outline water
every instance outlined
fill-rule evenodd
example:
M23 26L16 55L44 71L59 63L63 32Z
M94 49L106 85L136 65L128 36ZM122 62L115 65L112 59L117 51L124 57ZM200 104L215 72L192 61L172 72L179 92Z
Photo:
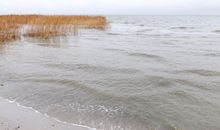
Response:
M26 39L25 38L20 41L0 45L0 84L0 96L10 100L14 100L24 106L30 107L50 116L66 122L84 125L95 128L105 130L172 130L176 129L181 130L216 130L220 129L220 33L220 16L108 16L109 24L107 30L82 30L78 36L72 36L65 38L56 38L44 41L40 40Z

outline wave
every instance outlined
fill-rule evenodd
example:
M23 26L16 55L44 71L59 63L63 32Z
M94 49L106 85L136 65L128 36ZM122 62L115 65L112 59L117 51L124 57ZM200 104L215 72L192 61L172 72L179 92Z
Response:
M135 57L146 58L156 60L164 61L165 59L163 57L156 55L144 53L130 52L125 53L130 56Z
M53 87L54 91L51 94L47 92L42 93L53 99L58 95L58 98L63 100L61 101L65 103L58 102L61 107L51 106L52 110L60 109L58 113L54 113L51 117L59 117L59 114L71 116L71 113L81 120L82 120L82 124L87 123L85 124L94 127L92 123L95 122L100 122L96 126L104 127L108 130L108 124L117 129L120 125L122 130L141 130L149 128L150 129L156 128L154 121L164 130L167 129L177 128L169 123L160 120L158 114L153 109L158 107L158 95L162 96L167 94L176 96L181 99L184 98L185 101L190 102L193 98L193 101L198 99L193 97L184 97L187 96L191 96L190 94L185 96L185 93L177 92L173 88L173 86L186 85L190 85L185 81L180 81L179 79L167 78L162 76L146 75L145 76L133 79L122 78L110 79L103 83L106 88L113 87L118 88L114 92L104 91L99 88L84 84L79 81L64 79L65 82L61 81L59 85L65 83L62 87L57 87L60 89L56 89ZM56 79L50 80L45 79L46 83L50 82L56 84ZM69 116L67 118L61 119L65 121L67 119L71 120ZM111 81L111 84L104 84ZM62 111L61 108L63 108L67 111ZM42 81L36 80L34 81L42 83L40 82ZM131 126L127 128L130 122ZM43 98L39 94L39 98ZM79 112L75 115L75 111ZM45 116L49 116L46 113ZM102 85L101 89L104 87ZM194 84L189 84L192 85L194 86ZM150 90L154 89L155 91ZM43 100L39 100L40 102ZM78 98L75 100L73 99ZM77 123L77 122L71 121Z
M210 77L208 76L212 77L216 76L220 76L220 72L216 71L207 70L203 69L191 69L193 70L188 70L180 71L180 73L189 73L198 75L203 76L205 76Z
M102 74L111 73L116 73L131 74L135 74L141 71L139 71L139 70L131 68L125 68L127 67L121 68L109 67L103 66L99 65L101 66L96 65L84 64L65 64L61 63L63 64L47 64L45 65L51 68L62 69L69 71L74 70L81 70L87 72L91 72L100 74L104 73Z
M92 130L97 130L96 128L92 128L88 126L78 124L70 123L63 121L60 120L54 117L52 117L45 113L41 113L40 111L36 110L35 109L31 107L27 107L20 104L21 103L16 102L16 100L11 100L0 97L0 100L4 101L4 102L16 105L16 106L21 108L25 110L25 111L28 110L29 110L35 113L32 114L39 114L43 117L47 118L47 119L55 121L55 122L71 126L75 126L85 128Z
M138 26L142 27L146 26L143 24L138 24Z
M107 32L109 33L105 33L108 35L116 36L120 35L124 35L123 34L117 33L113 33Z
M142 33L146 32L153 31L153 29L142 29L137 31L138 33Z
M215 30L211 32L217 33L220 33L220 30Z
M207 53L209 54L204 54L204 56L216 57L220 57L220 53Z
M189 27L181 26L179 27L172 27L169 29L179 29L183 30L190 29L194 29L194 27Z
M162 34L157 34L153 33L155 34L145 34L146 36L155 37L168 37L173 35L170 33L168 33L164 34L166 33Z
M165 58L162 57L157 55L149 54L146 53L132 52L120 49L106 49L104 50L116 52L120 53L125 54L132 57L136 57L139 58L137 57L141 58L145 58L157 60L165 61Z
M98 41L99 39L100 38L93 37L89 37L85 39L88 39L86 40Z

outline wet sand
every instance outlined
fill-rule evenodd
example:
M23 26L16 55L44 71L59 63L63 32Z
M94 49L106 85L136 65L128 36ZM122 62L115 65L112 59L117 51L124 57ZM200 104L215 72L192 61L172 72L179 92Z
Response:
M33 109L26 108L21 106L19 106L15 103L9 102L5 100L0 98L0 130L88 130L91 128L87 128L87 127L74 125L61 122L43 115L43 114L35 112Z

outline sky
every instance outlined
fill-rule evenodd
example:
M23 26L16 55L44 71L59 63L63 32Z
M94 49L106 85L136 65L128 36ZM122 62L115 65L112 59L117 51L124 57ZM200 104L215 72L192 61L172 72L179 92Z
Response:
M220 0L0 0L0 14L48 14L52 15L56 14L79 15L220 15Z

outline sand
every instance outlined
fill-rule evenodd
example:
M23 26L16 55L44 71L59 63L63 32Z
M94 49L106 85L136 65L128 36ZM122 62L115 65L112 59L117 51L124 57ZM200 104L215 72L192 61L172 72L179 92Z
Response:
M23 107L18 105L18 104L11 102L8 101L1 98L0 99L0 130L90 130L92 129L84 126L70 124L61 122L52 118L46 116L33 110L33 109Z

